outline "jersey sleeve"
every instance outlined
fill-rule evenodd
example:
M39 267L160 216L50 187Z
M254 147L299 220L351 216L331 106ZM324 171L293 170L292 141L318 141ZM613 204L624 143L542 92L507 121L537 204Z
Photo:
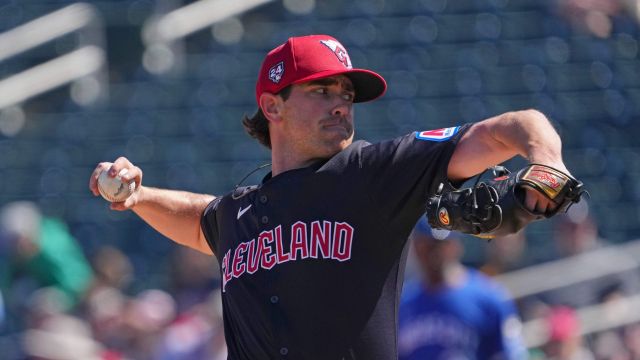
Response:
M365 191L370 194L373 202L384 219L391 224L399 225L403 229L413 226L421 214L426 210L425 206L428 197L436 192L440 184L448 182L447 173L449 161L462 135L467 131L471 124L461 126L429 131L415 132L392 140L370 145L362 149L362 161L361 168L367 180Z
M224 197L217 197L208 204L204 211L200 221L201 228L207 242L209 246L212 250L214 254L219 254L217 247L218 247L218 236L219 232L218 229L217 212L219 205L223 198Z

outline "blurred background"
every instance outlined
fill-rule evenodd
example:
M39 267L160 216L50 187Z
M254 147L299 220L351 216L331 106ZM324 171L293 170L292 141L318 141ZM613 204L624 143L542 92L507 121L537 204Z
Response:
M269 162L269 152L245 134L239 119L255 111L254 84L264 53L294 35L325 33L336 37L347 47L355 67L369 67L386 77L390 89L381 100L357 106L357 138L378 141L411 132L472 122L513 109L536 108L547 114L562 135L566 165L590 190L591 198L550 221L536 223L514 236L489 242L465 237L463 262L493 276L510 290L523 320L523 332L532 357L545 358L553 346L556 358L640 359L640 280L640 105L639 8L636 0L205 0L111 0L78 3L64 0L5 0L0 5L0 355L4 359L225 359L216 260L171 243L131 214L110 211L106 202L88 192L88 177L97 163L125 156L144 170L146 185L217 194L226 193L256 166ZM416 276L415 263L409 261L407 277ZM246 183L257 182L265 173L257 172ZM522 160L514 160L509 166L522 166Z

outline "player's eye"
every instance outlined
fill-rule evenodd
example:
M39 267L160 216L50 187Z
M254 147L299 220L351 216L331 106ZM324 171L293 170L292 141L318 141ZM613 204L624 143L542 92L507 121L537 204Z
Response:
M323 87L322 87L312 90L316 93L325 95L329 93L328 89Z
M346 101L350 101L350 102L354 100L355 94L353 93L344 93L343 95L342 93L342 98Z

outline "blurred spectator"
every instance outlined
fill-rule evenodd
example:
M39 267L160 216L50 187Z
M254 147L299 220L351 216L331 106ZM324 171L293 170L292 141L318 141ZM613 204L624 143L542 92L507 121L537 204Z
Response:
M60 313L49 318L37 327L27 330L23 337L23 345L28 359L49 360L96 360L107 359L104 355L102 346L94 340L88 325L81 319Z
M458 239L447 231L430 229L423 217L418 223L411 234L416 257L421 268L423 280L406 284L400 307L399 320L400 325L398 343L400 359L406 360L417 359L524 359L526 354L521 337L521 326L513 305L504 289L482 273L464 266L460 262L462 248Z
M613 22L612 18L622 12L626 1L616 0L558 0L559 6L560 14L569 20L572 25L580 31L592 34L601 38L606 38L610 36L613 28Z
M59 220L42 216L38 208L33 202L21 201L6 204L0 212L0 230L2 234L2 255L4 259L0 263L2 267L0 272L2 288L7 297L16 301L8 306L22 307L24 300L37 289L49 286L59 290L59 294L65 298L61 300L65 309L72 309L84 295L92 279L92 271L78 243L70 234L66 226Z
M217 262L216 258L185 247L178 247L172 254L170 270L170 292L176 300L178 311L182 311L190 308L195 305L207 300L211 291L217 288L220 282Z
M485 247L486 251L486 262L480 267L480 271L490 276L493 276L516 269L522 266L522 259L526 244L526 238L524 229L516 233L494 239L490 242L487 242Z
M592 279L558 288L539 294L546 303L554 305L564 305L576 308L600 303L608 296L626 296L640 291L640 277L636 270L631 270L609 274L598 274L598 267L585 269L585 272L593 272ZM607 241L599 237L597 225L594 219L590 216L587 203L583 201L570 208L567 214L556 216L553 239L557 249L556 256L560 259L582 256L605 247Z
M123 252L116 248L109 246L102 246L92 258L92 263L95 273L95 279L92 287L96 288L105 287L109 287L125 290L134 278L133 267L129 258Z
M218 360L227 360L227 353L223 327L221 295L219 291L212 291L207 300L193 307L188 311L180 315L164 332L156 350L154 359L161 360L197 360L201 359Z
M590 216L587 202L584 201L571 207L567 213L556 217L553 236L555 245L557 249L557 255L559 258L576 255L595 249L604 245L605 241L599 237L597 225L593 218Z
M594 358L590 351L583 346L583 340L580 331L580 324L578 319L574 310L568 307L559 306L551 308L546 317L547 335L548 340L542 348L545 359L556 360L590 360Z
M640 359L640 323L636 323L626 327L624 330L624 342L625 346L629 351L632 359Z
M596 335L592 346L595 359L600 360L629 360L636 359L636 357L631 357L631 353L627 350L619 333L615 330L608 330Z
M126 356L132 359L150 359L155 349L159 343L161 334L168 325L175 319L176 313L175 302L171 295L164 291L157 289L150 289L142 292L135 297L129 300L123 310L122 328L121 329L125 341L123 350Z

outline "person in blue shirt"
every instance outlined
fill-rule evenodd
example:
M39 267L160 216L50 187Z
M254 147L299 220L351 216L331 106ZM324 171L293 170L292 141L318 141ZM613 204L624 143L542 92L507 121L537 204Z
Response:
M462 246L455 234L445 230L431 229L423 217L416 225L410 236L413 244L420 271L421 279L406 282L403 292L399 312L399 333L398 338L399 360L408 360L428 359L432 360L475 359L526 359L526 351L521 336L521 325L514 305L504 288L490 278L476 270L466 267L460 262Z

